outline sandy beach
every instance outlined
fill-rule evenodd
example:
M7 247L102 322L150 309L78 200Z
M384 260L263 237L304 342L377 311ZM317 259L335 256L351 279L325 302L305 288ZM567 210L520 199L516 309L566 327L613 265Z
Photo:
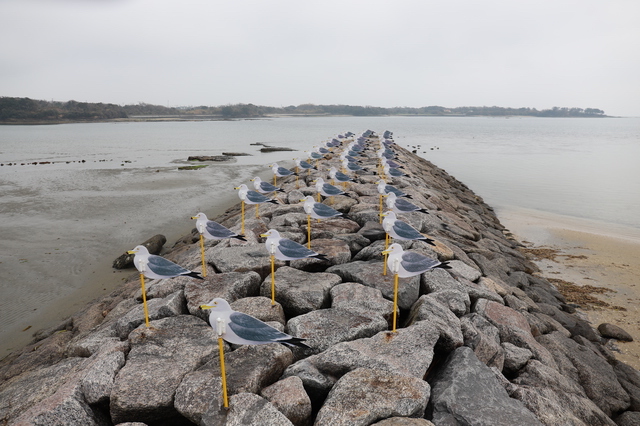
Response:
M605 306L595 306L591 304L582 304L579 310L594 327L606 322L619 326L633 336L634 342L612 341L609 346L619 359L640 370L640 316L638 312L640 293L640 230L589 220L532 210L511 208L495 209L502 224L512 232L515 238L530 248L550 248L549 256L536 261L541 270L541 275L550 280L563 280L581 286L590 286L602 288L592 296L603 302Z

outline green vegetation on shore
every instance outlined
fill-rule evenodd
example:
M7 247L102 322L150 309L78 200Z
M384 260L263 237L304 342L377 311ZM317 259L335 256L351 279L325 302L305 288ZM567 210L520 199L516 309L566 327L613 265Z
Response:
M103 121L110 120L187 120L247 118L257 118L274 115L330 116L335 115L360 116L523 116L546 117L605 117L604 111L594 108L579 108L553 107L552 109L538 110L534 108L509 108L493 106L469 107L459 107L451 108L439 106L432 106L416 108L402 107L387 108L368 106L302 104L297 106L276 107L241 104L217 106L176 107L172 108L142 103L122 106L113 104L79 102L71 100L66 102L35 100L28 98L0 97L0 124L24 124Z

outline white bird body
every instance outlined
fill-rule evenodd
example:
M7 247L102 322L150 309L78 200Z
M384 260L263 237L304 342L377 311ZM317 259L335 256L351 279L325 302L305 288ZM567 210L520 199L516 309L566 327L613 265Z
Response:
M139 245L132 250L128 251L129 254L135 254L133 264L139 272L148 278L153 279L160 279L171 278L181 276L189 276L194 278L203 279L199 274L184 268L160 256L150 254L148 250L145 246Z
M207 216L201 212L191 218L196 220L196 228L198 232L208 239L217 240L228 238L235 238L243 241L247 241L244 235L238 234L232 231L220 224L214 221L208 220Z
M284 177L292 175L296 174L295 173L283 167L280 167L277 163L273 163L270 167L271 167L274 174L278 177Z
M315 185L317 192L326 197L334 196L339 195L346 195L346 193L333 185L324 182L323 178L316 178Z
M407 213L415 211L423 212L424 213L428 213L428 211L413 204L402 198L398 198L394 192L391 192L386 195L386 205L388 209L396 213Z
M312 257L327 261L326 255L320 254L296 242L286 238L281 237L278 231L274 229L269 229L266 234L261 234L261 237L266 237L265 245L270 254L274 255L277 260L287 261Z
M278 204L277 200L267 198L262 194L256 191L249 190L246 184L242 184L235 188L238 192L239 198L247 204L259 204L267 202Z
M312 196L307 196L300 201L304 201L304 205L303 207L306 213L313 218L318 219L325 219L342 215L343 214L334 209L324 204L315 201Z
M261 178L257 176L250 180L251 182L252 180L255 190L263 194L275 192L285 192L284 190L269 183L261 180Z
M280 343L291 347L296 346L306 348L310 348L302 342L306 339L297 338L280 331L253 316L232 310L228 302L221 298L216 298L207 304L199 306L202 309L210 309L209 322L216 332L222 331L221 336L224 340L232 344L249 345L254 345L274 343ZM222 322L222 326L218 328L219 320Z
M397 219L396 214L390 210L381 215L385 218L382 223L383 229L394 239L407 241L410 240L418 240L426 242L429 244L434 245L433 240L424 236L417 230L410 225L402 221Z
M425 272L438 267L445 269L451 269L447 262L441 262L416 252L410 251L404 251L399 244L394 243L386 250L381 254L388 254L388 264L391 272L399 277L404 278L419 275Z

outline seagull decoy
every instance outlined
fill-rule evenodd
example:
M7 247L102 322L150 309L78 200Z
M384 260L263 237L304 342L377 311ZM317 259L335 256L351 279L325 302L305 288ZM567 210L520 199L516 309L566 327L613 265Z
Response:
M418 275L435 268L451 269L447 262L441 262L419 253L412 251L404 251L398 242L390 245L388 249L385 250L381 253L390 255L388 259L391 272L402 278L410 277Z
M221 338L231 344L248 345L256 345L274 343L280 343L286 346L295 347L310 348L304 342L305 339L297 338L282 332L250 315L232 310L228 302L221 298L215 298L207 304L200 305L200 309L210 309L209 322L212 327L218 331L218 321L223 322L222 329Z
M299 201L304 201L304 209L307 214L313 218L318 219L326 219L334 217L341 216L342 213L322 203L316 202L313 197L309 195Z
M349 196L344 191L328 183L325 183L322 178L318 178L313 182L315 182L315 186L318 193L326 197L330 197L338 195L342 195Z
M247 204L259 204L267 202L275 204L278 204L278 201L274 199L270 199L256 191L249 190L246 184L242 184L234 189L238 190L238 194L239 198Z
M392 192L396 194L396 197L403 197L407 198L412 199L411 195L405 193L399 189L391 185L386 184L383 179L376 182L377 186L378 185L377 187L379 194L386 195L384 194L390 193Z
M228 238L234 238L243 241L247 241L244 235L238 234L232 231L220 224L214 221L208 220L207 216L201 212L194 216L190 219L196 219L196 227L198 232L208 239L217 240Z
M255 190L263 194L275 192L285 192L284 190L269 183L270 182L262 181L260 177L255 177L249 181L252 181L254 186Z
M356 182L356 181L347 175L338 170L333 166L332 166L329 171L329 176L336 181L343 183L348 182Z
M126 253L131 254L135 254L133 262L137 270L146 277L152 279L159 279L172 278L182 276L187 276L199 279L204 279L201 275L197 273L184 268L183 267L160 256L150 254L147 248L143 245L139 245Z
M417 206L411 203L403 198L398 198L395 193L391 192L386 195L386 204L388 209L396 213L407 213L417 211L428 214L429 212L425 209Z
M384 218L382 223L383 229L394 239L407 241L408 240L414 240L423 241L435 247L434 240L426 237L410 225L398 219L393 211L388 211L382 214Z
M274 255L277 260L287 261L308 258L316 258L322 260L328 261L327 256L323 254L319 254L296 242L280 236L279 232L274 229L270 229L264 234L259 235L267 238L265 242L268 251Z

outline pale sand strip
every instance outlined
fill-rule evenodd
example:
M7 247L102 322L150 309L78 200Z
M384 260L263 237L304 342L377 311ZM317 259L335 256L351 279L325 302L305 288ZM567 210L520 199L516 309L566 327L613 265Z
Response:
M543 260L536 262L542 271L542 275L547 278L558 278L580 285L588 285L607 288L614 291L601 294L592 295L614 306L624 307L626 311L611 308L582 310L595 328L604 321L621 327L633 336L634 342L629 343L619 342L615 343L620 352L615 352L617 358L640 370L640 315L638 311L640 300L640 229L626 227L532 210L505 207L495 209L503 225L511 231L518 240L528 245L551 247L560 251L555 261Z

